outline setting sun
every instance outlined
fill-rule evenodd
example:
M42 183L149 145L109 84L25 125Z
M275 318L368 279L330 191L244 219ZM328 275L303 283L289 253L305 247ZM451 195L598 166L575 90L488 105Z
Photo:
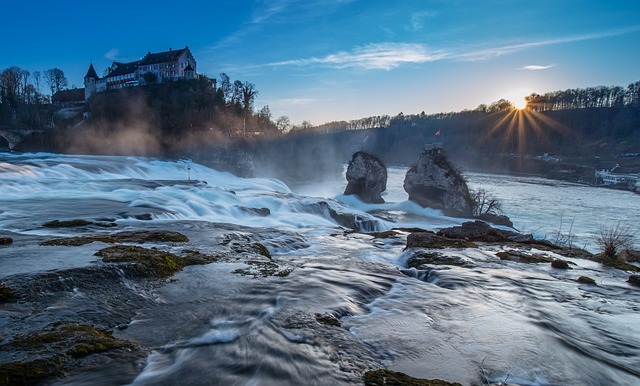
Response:
M527 104L526 100L523 98L516 98L512 103L516 109L521 110L525 108L526 108Z

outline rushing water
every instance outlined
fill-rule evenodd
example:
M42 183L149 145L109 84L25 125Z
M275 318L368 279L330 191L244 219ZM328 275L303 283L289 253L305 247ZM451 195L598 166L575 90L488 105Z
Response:
M291 188L274 179L243 179L187 161L173 161L126 157L108 157L13 153L0 155L0 236L11 236L15 243L0 247L0 281L15 282L36 274L101 264L93 252L105 246L95 243L81 247L43 247L37 241L83 233L110 233L113 229L94 227L75 229L42 227L45 221L76 219L116 223L118 229L169 229L187 234L190 248L212 252L231 237L262 241L273 255L272 261L292 269L288 276L244 276L236 273L248 265L242 260L187 267L162 286L150 290L122 275L122 287L137 295L119 303L116 297L100 303L92 283L81 281L47 308L50 318L84 318L98 323L106 313L114 320L130 311L134 314L114 334L149 348L148 355L137 361L120 358L53 383L63 385L101 385L124 384L145 385L206 384L245 385L360 384L362 370L385 367L419 377L443 379L477 385L485 380L525 385L640 385L640 309L637 305L638 290L625 283L628 274L575 258L572 271L553 270L547 263L529 265L497 259L499 246L447 251L471 262L465 267L442 266L409 275L402 274L406 257L404 235L380 240L361 233L343 233L346 218L361 231L383 231L397 226L437 229L465 222L408 202L402 186L405 169L390 168L386 204L370 205L342 195L344 180ZM624 220L636 230L640 224L640 196L626 192L598 189L535 178L470 174L469 185L491 190L502 202L515 227L552 240L567 234L576 245L596 250L594 239L600 227ZM16 319L17 310L1 306L0 322L14 329L37 327L38 318ZM315 314L330 314L340 318L341 327L321 326L315 319ZM598 286L579 284L574 280L582 274L596 279ZM174 250L175 244L155 244L158 249Z

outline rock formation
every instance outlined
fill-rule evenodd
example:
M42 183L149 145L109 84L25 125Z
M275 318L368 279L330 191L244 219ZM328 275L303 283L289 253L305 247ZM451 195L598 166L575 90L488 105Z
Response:
M468 217L472 216L472 201L466 181L456 169L449 164L440 147L422 151L416 164L410 168L405 177L403 188L409 195L409 200L413 201L424 207L428 207L441 210L448 215Z
M348 184L345 190L344 195L350 195L355 194L363 201L369 203L384 203L381 193L386 190L387 176L387 169L379 158L364 152L360 151L353 154L346 173L346 177Z

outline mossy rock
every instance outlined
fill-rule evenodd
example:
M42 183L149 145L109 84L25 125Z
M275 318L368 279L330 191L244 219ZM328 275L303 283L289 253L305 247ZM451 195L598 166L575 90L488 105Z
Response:
M5 303L10 302L16 299L16 296L12 290L6 284L2 283L0 283L0 303Z
M336 318L332 315L316 313L315 315L315 319L320 323L331 326L340 327L341 327L341 322Z
M570 268L568 262L564 260L558 259L556 259L551 262L551 267L558 269L562 269L565 270Z
M364 374L363 379L365 386L463 386L459 383L449 382L443 380L435 379L432 380L416 378L410 376L406 374L385 369L379 369L381 370L369 371Z
M409 234L407 238L407 248L428 248L433 249L456 248L477 248L478 246L473 242L461 239L456 239L438 235L432 232L418 232Z
M157 230L151 231L127 231L115 233L108 236L84 236L53 239L40 243L40 245L47 246L80 246L96 242L111 243L126 242L139 243L162 242L188 242L189 240L186 236L178 232Z
M266 257L270 259L272 258L271 254L267 247L261 243L255 242L257 243L253 243L252 246L259 254Z
M199 265L212 263L218 261L220 258L217 256L204 254L199 251L195 250L183 250L181 257L186 265Z
M171 276L189 264L185 259L171 253L150 249L143 248L138 246L120 245L108 247L96 252L96 256L102 257L103 262L112 263L129 263L134 273L142 277L150 277L163 278Z
M13 243L13 239L9 237L0 237L0 245L9 245Z
M596 284L596 281L593 279L589 277L585 276L581 276L576 280L580 283L589 284Z
M64 228L84 226L91 225L94 223L86 220L78 219L73 220L64 220L66 221L54 220L50 221L43 224L44 227L55 228Z
M90 244L94 242L113 243L119 242L118 240L110 236L78 236L80 237L62 238L54 239L46 241L40 243L40 245L45 246L80 246Z
M50 377L64 374L72 361L92 354L105 352L110 350L122 348L132 348L137 346L131 342L115 338L107 331L87 325L59 325L50 329L37 331L16 337L4 347L20 350L27 353L29 358L37 358L30 360L22 360L0 365L0 385L32 385Z
M188 237L178 232L161 230L153 230L149 231L144 230L140 231L125 231L116 233L111 235L112 237L120 242L144 243L155 242L179 242L181 243L189 241Z
M549 257L533 254L527 254L519 251L513 250L507 251L501 251L496 253L496 256L503 260L507 260L530 264L543 263L551 263L555 260Z
M620 259L614 258L605 258L600 255L599 262L603 265L614 268L632 272L640 272L640 267L631 264Z
M50 357L18 361L0 365L0 386L27 386L37 384L48 378L63 375L65 370L66 358L62 355L55 355Z

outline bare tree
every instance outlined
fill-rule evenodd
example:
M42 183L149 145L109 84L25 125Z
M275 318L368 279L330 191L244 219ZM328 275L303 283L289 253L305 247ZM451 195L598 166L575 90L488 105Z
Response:
M36 98L39 103L39 99L40 100L39 96L41 92L40 86L41 88L42 73L39 71L34 71L32 75L33 76L35 91L36 89Z
M232 97L232 89L229 76L225 73L221 73L220 76L220 89L222 90L224 97L225 102L230 102L230 101Z
M480 216L486 214L492 214L496 215L502 212L502 205L500 201L489 191L483 188L480 188L470 192L471 196L472 203L473 209L473 214L476 216Z
M243 90L242 91L243 86L242 82L238 80L237 80L233 82L232 90L231 103L236 106L241 106L241 102L242 98Z
M255 98L258 94L255 84L247 81L245 81L242 86L242 99L243 109L246 111L252 111L253 105Z
M277 129L283 133L285 133L291 129L291 125L290 120L288 116L280 116L276 121L276 125Z
M47 82L50 87L52 95L60 91L65 89L68 85L68 81L63 71L57 68L53 68L45 71L45 78Z
M0 87L3 93L2 98L8 100L11 105L15 107L18 104L21 97L21 89L23 74L24 70L17 66L13 66L3 70L0 74Z

